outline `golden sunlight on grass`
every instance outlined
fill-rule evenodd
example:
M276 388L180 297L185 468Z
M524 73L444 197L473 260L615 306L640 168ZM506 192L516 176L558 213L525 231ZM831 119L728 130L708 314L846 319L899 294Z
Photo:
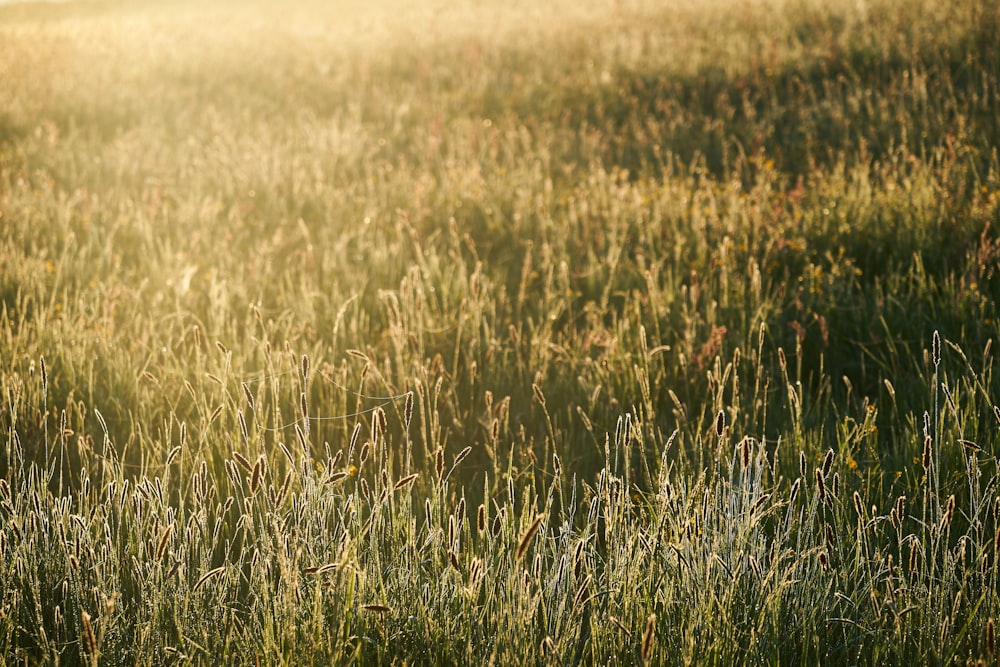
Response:
M252 664L953 664L995 660L995 619L1000 613L999 380L992 368L1000 299L1000 54L998 9L986 0L791 0L475 2L21 2L0 6L0 616L0 653L16 663Z

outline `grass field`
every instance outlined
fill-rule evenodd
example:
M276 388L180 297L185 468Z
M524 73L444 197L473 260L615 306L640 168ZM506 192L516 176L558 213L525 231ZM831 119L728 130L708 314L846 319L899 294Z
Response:
M104 2L0 6L0 582L0 665L29 664L886 664L998 664L995 623L1000 615L1000 390L992 346L1000 330L1000 11L991 0L794 0L455 2Z

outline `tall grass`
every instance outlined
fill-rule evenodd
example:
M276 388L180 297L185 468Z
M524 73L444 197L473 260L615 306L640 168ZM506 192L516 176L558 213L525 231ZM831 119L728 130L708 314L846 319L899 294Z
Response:
M544 9L458 2L437 10L402 5L169 3L18 5L0 8L0 378L4 448L0 461L0 652L5 663L453 663L946 664L996 660L999 400L992 353L1000 294L997 10L989 2L717 2L697 8L659 3L551 3Z

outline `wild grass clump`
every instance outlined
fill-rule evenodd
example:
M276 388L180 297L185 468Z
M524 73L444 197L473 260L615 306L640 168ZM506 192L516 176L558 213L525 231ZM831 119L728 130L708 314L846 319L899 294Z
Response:
M0 246L0 653L16 663L137 664L410 662L424 664L947 664L995 662L1000 516L997 461L1000 383L992 371L1000 298L997 9L987 2L712 2L698 6L578 2L514 9L490 3L435 10L386 3L334 7L304 0L286 7L208 2L0 6Z

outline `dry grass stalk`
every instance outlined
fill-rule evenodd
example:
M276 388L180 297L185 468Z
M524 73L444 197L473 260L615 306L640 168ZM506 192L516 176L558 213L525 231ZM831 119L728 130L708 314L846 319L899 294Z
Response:
M453 465L453 468L457 467L461 462L471 454L472 448L471 446L467 446L456 455Z
M533 383L532 386L532 391L535 399L544 410L546 404L546 400L543 393L541 389L537 384Z
M618 618L614 616L610 616L609 621L625 634L627 638L632 638L632 633L630 629L621 622Z

